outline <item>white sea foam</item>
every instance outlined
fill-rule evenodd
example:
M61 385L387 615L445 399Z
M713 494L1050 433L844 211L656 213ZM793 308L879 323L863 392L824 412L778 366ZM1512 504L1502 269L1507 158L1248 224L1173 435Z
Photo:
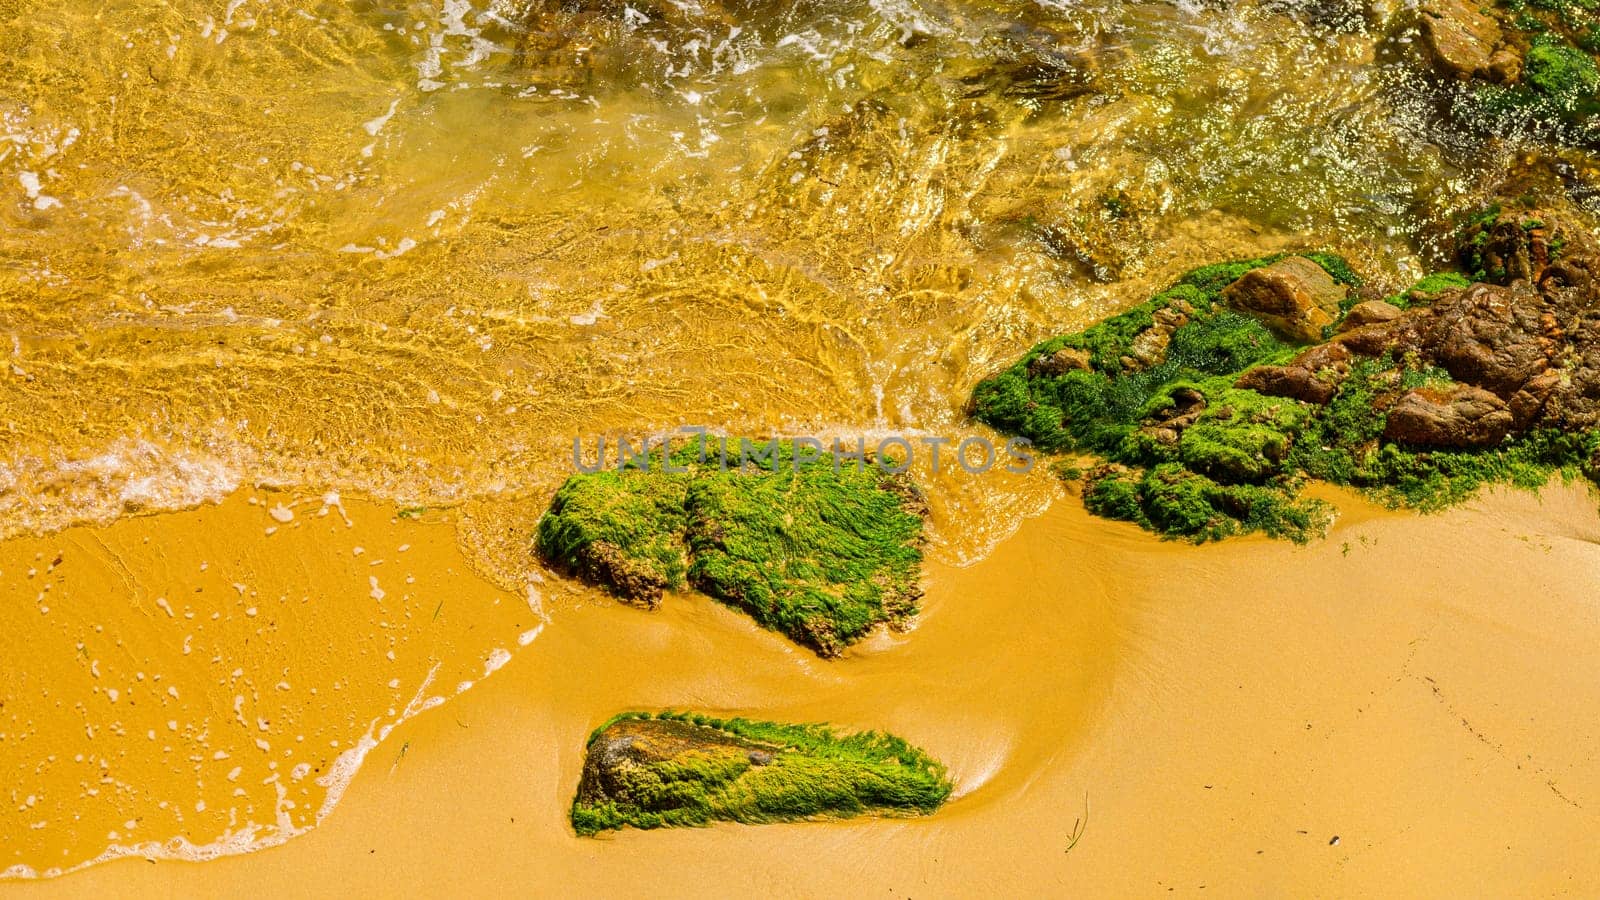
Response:
M96 456L81 458L27 456L0 462L0 522L4 523L2 536L47 531L77 523L106 523L126 513L180 510L220 501L242 484L241 463L186 449L172 449L148 441L121 439Z

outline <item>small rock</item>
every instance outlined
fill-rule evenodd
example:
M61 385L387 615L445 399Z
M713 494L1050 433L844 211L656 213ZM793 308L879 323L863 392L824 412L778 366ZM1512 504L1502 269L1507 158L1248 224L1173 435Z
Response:
M1087 350L1068 347L1063 347L1048 355L1037 358L1029 364L1029 374L1034 377L1043 376L1055 377L1074 370L1090 370L1091 355Z
M1337 392L1339 381L1338 377L1321 377L1315 372L1305 367L1263 365L1251 369L1238 379L1236 387L1252 390L1267 396L1285 397L1321 405L1330 401Z
M1392 304L1382 300L1373 300L1357 304L1347 313L1345 318L1340 324L1338 330L1342 332L1367 325L1392 321L1402 315L1402 310Z
M1503 38L1501 28L1495 20L1479 11L1469 0L1424 0L1420 8L1421 44L1434 66L1444 74L1460 79L1486 76L1490 73L1494 52Z
M1287 339L1303 343L1321 340L1323 328L1332 323L1348 288L1337 282L1318 264L1304 257L1291 256L1247 273L1223 291L1223 298L1235 309L1254 317Z
M1170 343L1172 330L1157 324L1139 333L1131 342L1129 355L1138 363L1140 368L1148 368L1159 364L1165 360L1167 349Z

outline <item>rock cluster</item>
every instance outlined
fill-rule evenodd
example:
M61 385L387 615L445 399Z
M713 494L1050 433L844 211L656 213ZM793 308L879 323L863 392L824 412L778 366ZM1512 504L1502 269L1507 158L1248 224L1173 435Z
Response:
M1363 303L1350 311L1340 332L1329 343L1309 348L1284 366L1256 366L1239 378L1238 387L1318 404L1329 402L1356 357L1402 356L1443 369L1456 384L1447 391L1425 386L1378 399L1388 411L1387 439L1419 446L1458 448L1493 447L1508 435L1540 428L1571 430L1594 427L1600 420L1600 294L1592 257L1571 257L1551 264L1543 226L1515 229L1522 240L1513 241L1494 228L1493 257L1510 278L1506 284L1479 283L1441 293L1430 304L1401 311L1388 303ZM1529 214L1528 222L1542 222L1540 217Z
M1521 206L1492 209L1466 222L1459 235L1459 255L1470 276L1440 272L1387 299L1349 297L1355 278L1339 259L1320 254L1267 258L1198 268L1144 304L1084 331L1051 339L974 388L973 413L998 429L1026 436L1042 449L1093 454L1105 463L1089 470L1083 497L1092 512L1199 541L1252 530L1303 541L1318 534L1327 514L1298 492L1307 477L1367 488L1392 501L1431 508L1463 498L1485 482L1505 481L1536 488L1557 471L1594 475L1600 472L1600 260L1588 232L1563 215Z

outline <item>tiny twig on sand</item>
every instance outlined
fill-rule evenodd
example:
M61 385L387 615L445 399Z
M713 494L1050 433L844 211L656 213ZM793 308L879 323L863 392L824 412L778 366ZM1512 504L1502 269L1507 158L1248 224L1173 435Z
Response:
M1073 828L1069 835L1069 842L1064 851L1066 853L1070 853L1078 843L1086 830L1089 814L1089 801L1088 794L1086 791L1085 796L1083 815L1075 821Z

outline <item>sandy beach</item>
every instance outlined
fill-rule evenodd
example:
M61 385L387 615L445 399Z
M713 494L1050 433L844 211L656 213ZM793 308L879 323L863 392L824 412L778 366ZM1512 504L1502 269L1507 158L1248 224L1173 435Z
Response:
M828 892L914 896L1007 892L1351 895L1578 894L1598 876L1590 847L1600 798L1600 678L1586 662L1600 625L1594 594L1600 519L1586 490L1558 485L1539 496L1501 492L1439 516L1397 515L1336 494L1346 514L1326 540L1305 548L1257 539L1199 548L1158 541L1128 526L1110 526L1061 501L972 568L933 568L927 609L916 631L823 663L702 597L676 595L656 614L583 597L550 611L550 625L504 669L445 705L401 725L379 746L323 825L279 847L200 864L127 858L54 880L6 885L17 896L231 894L319 895L336 883L342 892L549 890L555 892L805 896ZM949 762L958 796L929 819L627 832L599 840L573 837L566 819L586 733L613 710L676 707L894 729Z
M419 0L321 4L284 0L9 0L0 19L0 896L1090 896L1600 896L1600 13L1590 3L1087 0ZM691 435L764 446L774 471L734 473L682 454ZM627 743L587 739L621 713L706 715L624 719ZM797 444L879 469L843 474Z

